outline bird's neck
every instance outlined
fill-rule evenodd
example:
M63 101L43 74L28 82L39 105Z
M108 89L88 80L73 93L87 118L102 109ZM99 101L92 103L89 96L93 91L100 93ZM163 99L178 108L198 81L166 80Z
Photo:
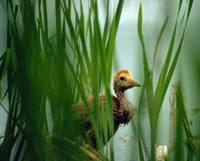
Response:
M115 86L114 89L115 93L118 98L124 98L125 97L124 90L121 89Z

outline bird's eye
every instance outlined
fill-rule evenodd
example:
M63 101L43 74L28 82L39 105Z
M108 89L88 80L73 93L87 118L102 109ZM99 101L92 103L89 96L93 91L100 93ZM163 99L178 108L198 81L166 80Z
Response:
M125 80L125 77L121 76L123 77L120 77L121 82L122 81Z

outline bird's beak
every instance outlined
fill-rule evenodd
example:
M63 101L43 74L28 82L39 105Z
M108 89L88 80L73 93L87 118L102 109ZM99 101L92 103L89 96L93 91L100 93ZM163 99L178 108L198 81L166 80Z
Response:
M127 80L128 86L129 88L136 87L140 87L141 85L137 82L132 79L128 79L130 80Z
M141 84L137 83L139 82L134 81L134 86L139 87L141 87Z

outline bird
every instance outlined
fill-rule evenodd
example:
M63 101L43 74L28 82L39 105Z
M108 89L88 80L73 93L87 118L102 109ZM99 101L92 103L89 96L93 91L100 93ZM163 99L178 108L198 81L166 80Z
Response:
M113 135L115 134L118 129L120 125L125 125L129 123L133 116L134 110L132 105L128 100L125 95L125 91L134 87L139 87L141 86L138 82L134 80L132 75L130 71L126 69L118 69L115 73L113 79L113 88L116 96L112 95L112 109L113 115L114 131ZM81 133L88 141L91 146L95 149L97 148L95 135L89 117L89 112L92 112L94 108L94 97L92 96L88 96L87 101L87 102L89 106L89 111L88 109L84 107L84 105L83 101L74 105L73 107L73 111L75 119L75 120L79 122ZM101 105L104 105L106 101L106 96L103 94L99 94L99 101ZM108 140L104 143L106 144L109 140ZM111 135L109 139L112 137Z

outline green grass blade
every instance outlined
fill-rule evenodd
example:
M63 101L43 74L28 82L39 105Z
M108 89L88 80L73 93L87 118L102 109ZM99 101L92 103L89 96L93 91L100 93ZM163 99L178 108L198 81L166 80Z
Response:
M137 30L138 28L138 33L141 45L142 45L143 56L144 70L144 74L146 81L149 75L149 67L147 58L147 54L146 50L143 36L142 29L143 16L142 13L143 13L142 8L142 4L141 2L139 6L138 17L138 21L137 25L138 23L138 27Z
M161 28L157 39L156 44L154 51L153 64L153 69L155 65L155 61L157 56L157 51L162 37L167 25L169 17L166 17L166 18L163 23Z
M110 16L109 13L109 0L107 0L106 7L106 18L104 26L103 37L103 41L106 42L107 42L108 32L109 30L108 29L110 21L109 16Z
M105 51L108 56L107 58L108 64L107 62L107 67L108 73L107 77L110 81L111 71L112 73L111 69L113 64L113 60L112 58L114 57L115 47L115 40L118 27L121 15L124 2L124 0L120 0L118 3L117 8L115 14L111 23L111 27L110 32L106 46L106 51Z
M161 71L157 85L155 93L155 99L156 97L159 101L160 100L161 92L162 94L163 83L165 79L167 71L168 71L168 69L170 62L171 56L172 54L175 41L175 38L177 26L177 21L176 24L174 28L172 36L168 50L166 59L165 60L164 64ZM158 100L157 102L159 102Z
M179 6L178 11L179 13L182 5L183 0L179 0Z
M179 159L184 160L183 155L181 155L185 152L184 151L182 143L183 144L182 138L183 140L183 125L182 127L183 119L183 110L182 112L183 104L183 99L180 87L180 85L177 89L177 111L178 109L177 116L176 125L177 131L176 135L175 148L175 156L176 160Z
M193 3L193 0L189 0L188 10L187 15L187 21L188 21L191 11Z
M165 59L164 64L161 71L158 82L157 81L157 85L155 93L155 98L159 98L157 99L160 100L159 96L163 95L162 94L163 83L166 77L166 75L165 75L167 72L168 71L171 60L172 55L175 42L176 33L177 29L178 18L180 11L180 9L182 5L182 0L181 0L179 4L179 8L175 23L174 30L173 28L173 33L171 39L168 50L166 55L167 55Z

